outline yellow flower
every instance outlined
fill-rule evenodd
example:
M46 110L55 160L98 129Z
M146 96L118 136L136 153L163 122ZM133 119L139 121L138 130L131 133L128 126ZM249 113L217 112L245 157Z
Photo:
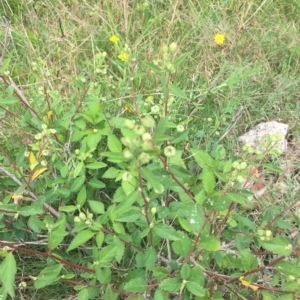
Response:
M111 36L110 40L113 44L117 44L119 40L120 39L116 36L115 35Z
M126 62L127 62L129 57L128 58L128 54L124 52L125 53L121 53L118 57L121 61Z
M214 38L215 43L219 45L222 45L224 43L225 39L224 35L222 34L216 34Z

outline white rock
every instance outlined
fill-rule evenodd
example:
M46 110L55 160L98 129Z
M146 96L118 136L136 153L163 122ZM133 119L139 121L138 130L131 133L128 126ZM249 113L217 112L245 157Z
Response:
M273 135L281 134L282 136L281 140L278 142L279 150L280 148L283 152L287 150L287 142L286 137L288 129L288 125L274 121L269 122L261 123L257 125L252 129L238 138L239 142L243 143L244 144L249 144L256 150L264 150L262 146L265 142L265 139L266 135L274 136Z

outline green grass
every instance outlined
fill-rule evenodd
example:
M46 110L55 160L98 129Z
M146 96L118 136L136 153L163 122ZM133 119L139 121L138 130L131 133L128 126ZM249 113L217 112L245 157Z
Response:
M229 153L234 154L238 148L237 137L259 122L273 120L289 124L291 133L298 139L300 130L299 123L300 107L299 102L300 37L299 26L300 3L296 0L244 1L240 0L214 1L174 1L106 0L102 1L90 0L77 0L13 1L4 0L0 5L0 13L7 15L11 22L11 32L12 42L7 50L6 56L12 59L10 74L26 96L30 100L46 114L48 110L47 100L40 98L39 90L61 94L64 99L63 105L59 109L67 113L71 103L80 101L82 93L72 84L76 78L86 77L87 82L92 81L105 85L99 95L99 99L105 97L108 101L104 103L112 114L119 110L120 99L125 96L126 101L131 105L134 98L140 94L146 96L160 93L155 87L151 78L143 77L134 79L135 84L131 85L128 79L119 80L119 86L114 86L115 79L122 79L123 75L118 67L117 56L120 52L115 50L109 39L114 34L120 38L120 46L128 43L137 62L158 60L162 55L162 45L174 42L178 44L177 56L185 55L184 62L174 76L174 82L189 96L188 100L178 100L171 110L174 123L183 122L193 107L197 109L189 123L195 145L201 145L206 141L205 133L211 133L214 140L218 140L215 131L221 136L230 124L234 115L243 107L242 116L235 127L222 142ZM33 141L34 129L31 134L20 131L18 118L8 114L5 119L0 120L0 142L9 152L13 152L22 145L26 146ZM98 67L96 54L106 50L110 60L116 61L113 68L106 70L112 78L99 74L94 74L94 70ZM214 36L218 33L225 34L225 45L219 46L214 43ZM10 109L16 115L24 114L26 109L19 104ZM289 197L284 201L290 202L294 199L293 184L288 180ZM5 87L0 81L0 88L6 96ZM0 44L4 34L1 27L0 36ZM40 70L34 70L34 64L38 64ZM213 118L212 123L207 122L207 118ZM121 92L126 88L130 88L129 92ZM31 265L34 272L36 262ZM2 108L9 109L4 104ZM216 126L218 120L221 124Z

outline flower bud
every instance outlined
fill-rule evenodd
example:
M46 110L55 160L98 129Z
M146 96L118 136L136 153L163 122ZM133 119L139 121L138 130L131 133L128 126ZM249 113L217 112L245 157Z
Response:
M164 150L164 155L167 157L171 157L175 155L176 153L176 149L172 146L167 146Z
M169 46L169 48L170 52L174 53L177 49L177 44L174 42L172 42Z

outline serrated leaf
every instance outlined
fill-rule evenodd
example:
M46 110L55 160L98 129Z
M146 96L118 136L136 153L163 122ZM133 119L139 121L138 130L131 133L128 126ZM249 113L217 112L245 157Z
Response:
M133 207L126 211L125 211L115 219L115 221L124 222L134 222L139 219L142 215L141 209L137 207Z
M146 279L140 278L135 278L124 285L124 290L128 291L133 293L144 292L147 290L147 284L145 280Z
M84 163L82 161L78 163L74 170L73 174L73 178L75 178L82 172L84 167Z
M98 214L104 214L105 210L104 209L104 204L102 202L93 200L88 200L88 203L90 207L92 212Z
M40 208L32 206L23 206L25 207L21 207L19 211L21 213L19 214L26 217L27 216L28 216L40 214L43 214L44 212L44 210Z
M199 243L199 247L208 251L216 251L220 250L220 241L216 238L212 236L208 236L206 237L202 237Z
M203 169L207 167L207 166L211 166L212 164L213 159L212 158L207 152L201 150L195 149L191 149L191 151L199 167L201 167Z
M285 274L295 276L296 278L299 277L300 271L300 267L292 263L286 261L282 261L278 263L275 266L279 271Z
M15 275L17 271L15 258L14 257L12 253L8 253L0 265L0 280L6 292L13 298L15 297L14 285L15 279Z
M183 234L182 238L179 240L172 243L172 248L175 253L179 255L184 256L184 257L188 255L192 247L192 243L190 239L187 235Z
M198 296L203 297L205 296L205 292L202 286L197 282L192 281L188 281L186 284L186 287L188 291L194 295Z
M249 249L244 249L239 252L240 259L241 257L241 262L245 272L258 268L258 264L256 256L251 253Z
M105 163L101 162L94 162L89 164L88 164L85 166L89 169L99 169L103 168L107 166Z
M83 186L77 196L77 204L81 207L83 206L86 200L86 188L87 187Z
M157 176L148 168L150 167L143 167L141 171L142 171L142 176L146 181L146 182L150 184L152 188L156 190L160 190L161 188L161 182Z
M118 294L114 292L113 291L110 285L107 285L103 299L104 300L116 300L118 298Z
M110 167L110 168L106 170L106 171L102 176L102 178L105 178L112 179L117 177L120 171L120 170L117 169L113 167Z
M77 296L77 300L88 300L89 298L89 294L87 288L85 288L81 290Z
M233 201L240 204L244 204L246 203L246 199L242 197L235 193L227 193L227 196Z
M65 212L72 212L78 209L77 208L77 207L73 205L68 205L70 206L65 206L59 207L59 210Z
M263 242L262 244L265 249L273 252L277 254L285 256L289 256L293 251L293 243L289 238L285 237L281 237L277 236L279 237L275 237L269 241Z
M46 266L46 268L41 271L38 276L36 281L34 281L34 287L37 289L39 289L51 284L57 280L62 268L62 265L58 264L53 265Z
M165 239L172 240L177 241L175 240L180 240L181 236L181 234L177 232L174 228L170 226L165 224L160 223L155 225L153 229L154 233L160 237Z
M95 134L94 132L89 134L88 134L86 139L88 147L90 148L88 149L92 149L97 148L98 143L101 141L102 136L100 132L98 130Z
M77 235L75 237L71 242L67 250L68 251L72 250L78 247L89 240L90 239L97 233L89 230L83 230Z
M216 184L215 177L214 173L213 172L208 170L204 170L201 175L203 179L202 178L203 185L203 189L204 187L205 192L209 194L213 192Z
M75 179L70 189L72 192L76 192L83 185L85 180L85 176L83 175Z
M179 290L181 285L181 283L179 279L177 278L169 278L164 280L160 283L159 287L163 290L170 292L175 292Z
M154 277L155 277L160 280L163 279L165 279L169 274L166 268L164 267L157 267L153 269L153 273Z
M120 153L122 152L122 145L119 139L114 135L108 135L108 147L111 152Z
M155 249L152 247L148 247L144 255L145 263L145 265L146 269L152 271L155 266L157 259L157 255Z
M185 280L188 280L190 275L191 269L188 264L183 264L183 265L180 271L181 278Z
M105 188L107 186L104 183L99 180L98 181L95 177L91 179L91 181L90 179L88 183L91 187L99 189Z
M113 259L114 258L116 254L118 249L117 247L113 245L111 245L104 247L99 253L99 266L102 267L110 267L110 264Z

